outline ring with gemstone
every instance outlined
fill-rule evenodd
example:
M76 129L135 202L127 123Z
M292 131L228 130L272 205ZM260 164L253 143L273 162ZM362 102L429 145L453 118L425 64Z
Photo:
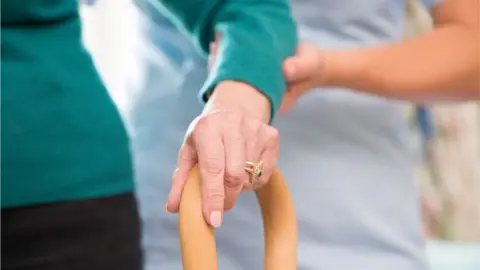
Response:
M252 162L247 161L245 170L249 173L250 177L250 184L254 187L259 177L261 177L262 173L263 161L261 161L257 164Z

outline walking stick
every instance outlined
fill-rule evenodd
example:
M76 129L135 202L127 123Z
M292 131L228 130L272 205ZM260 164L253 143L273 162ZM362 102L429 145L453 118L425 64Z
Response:
M265 243L264 270L297 270L297 227L293 203L286 184L279 171L275 170L271 178L267 184L256 192L263 218ZM218 270L214 232L213 228L206 223L202 214L201 203L201 186L198 168L194 167L184 188L179 213L179 228L183 270Z

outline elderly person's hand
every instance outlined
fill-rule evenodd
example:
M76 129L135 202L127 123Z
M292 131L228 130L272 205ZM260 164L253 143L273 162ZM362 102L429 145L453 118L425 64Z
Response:
M241 82L231 81L225 81L217 85L202 114L192 122L186 134L185 141L179 152L178 166L173 176L172 185L166 208L168 212L178 212L182 191L191 169L198 163L202 181L202 205L204 217L212 226L217 227L221 225L224 211L231 209L234 205L237 198L244 188L251 189L260 187L268 181L277 162L279 141L277 130L268 125L270 118L270 102L264 95L249 85ZM249 173L247 169L255 170L256 164L261 171Z

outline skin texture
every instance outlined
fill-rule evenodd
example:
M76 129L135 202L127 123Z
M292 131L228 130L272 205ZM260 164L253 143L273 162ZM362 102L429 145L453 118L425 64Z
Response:
M297 228L294 207L286 184L278 170L274 170L271 178L263 188L256 190L256 194L261 208L264 225L265 239L265 253L264 270L297 270ZM201 190L201 174L196 166L190 174L180 203L179 222L180 241L181 245L183 270L218 270L214 232L214 228L204 221L201 211L201 203L202 199Z
M281 111L288 111L293 107L299 97L314 88L323 87L343 87L367 93L395 99L399 99L419 103L426 103L448 101L457 101L480 100L480 24L478 20L478 12L480 8L480 0L447 0L432 10L435 29L412 39L393 44L354 50L324 50L308 44L302 44L297 49L296 55L284 61L284 73L289 84L289 88L282 104Z
M267 183L278 160L278 131L267 124L270 118L270 104L267 98L257 90L245 83L232 81L225 81L217 85L202 114L192 122L186 134L185 141L179 152L178 166L173 176L172 185L166 208L167 212L174 213L178 212L182 192L191 170L198 163L202 180L203 214L205 218L212 226L218 227L222 224L223 212L231 209L242 190L251 188L249 184L249 176L245 170L246 161L257 163L263 160L263 172L255 186L259 188Z
M191 37L196 48L207 54L215 32L222 33L224 42L220 44L218 61L211 69L203 86L199 92L199 97L208 101L202 114L193 121L185 136L184 144L179 152L178 164L173 177L172 184L166 208L170 212L177 212L183 187L193 166L198 163L202 177L203 214L208 223L216 227L221 225L224 211L232 208L239 194L244 188L248 188L248 176L245 171L246 161L264 164L262 176L256 186L260 187L267 182L278 156L278 133L268 125L272 114L277 112L286 89L281 62L293 54L297 45L297 35L296 26L290 13L289 0L232 0L228 1L210 0L163 0L158 2L158 8L183 32Z
M280 110L284 112L290 110L301 96L312 89L331 86L344 87L389 98L425 103L444 101L461 101L480 99L480 26L477 20L477 12L479 8L479 0L447 0L432 11L435 25L435 30L406 41L387 45L355 50L327 51L308 44L300 44L295 55L284 62L284 73L289 85ZM201 167L202 179L212 179L204 188L204 216L214 226L220 226L223 210L231 209L246 182L247 176L243 169L245 162L240 161L265 162L267 166L261 184L265 184L278 157L278 145L268 144L269 140L278 141L278 133L266 125L269 118L267 100L261 93L244 83L230 81L219 84L206 107L203 115L193 122L179 156L179 168L174 175L172 189L167 206L168 211L177 213L181 192L189 171L198 161ZM209 67L214 66L218 44L222 38L217 36L217 43L211 44ZM222 175L225 175L225 187L217 183L221 181ZM223 145L214 142L212 138L222 141ZM198 149L202 144L209 145L204 149ZM257 139L257 145L248 144Z

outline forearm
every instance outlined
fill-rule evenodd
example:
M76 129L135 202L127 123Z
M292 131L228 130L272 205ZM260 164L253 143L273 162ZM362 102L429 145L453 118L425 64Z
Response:
M407 100L417 102L449 100L467 100L480 98L480 59L478 34L453 25L446 27L442 27L411 40L405 41L401 43L371 48L348 51L336 51L326 52L326 65L325 84L346 87L391 98Z
M161 2L172 18L176 20L178 24L191 35L202 50L208 53L209 43L213 41L215 32L222 34L222 39L218 46L217 59L211 69L207 80L200 93L201 100L206 100L206 93L210 93L214 88L216 92L222 82L221 91L212 97L223 104L238 103L245 103L245 107L249 107L250 99L265 99L270 102L265 103L272 117L279 106L286 88L286 84L283 76L282 67L283 60L294 53L297 43L296 25L290 15L289 0L223 0L197 0L193 1L183 0L162 0ZM225 97L219 98L226 95L231 99L228 103ZM226 89L225 85L229 86L230 92ZM257 92L251 92L254 88ZM260 106L263 102L258 102Z

